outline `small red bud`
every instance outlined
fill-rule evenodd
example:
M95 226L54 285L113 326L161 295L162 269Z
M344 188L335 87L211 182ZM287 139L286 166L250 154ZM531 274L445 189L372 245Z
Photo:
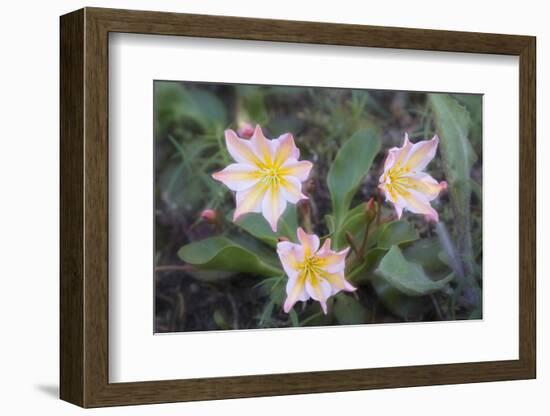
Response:
M289 239L283 236L279 236L278 238L278 242L288 242L289 240Z
M249 123L245 122L240 122L239 125L237 132L238 136L245 139L250 139L253 135L255 130L253 126Z
M377 204L373 197L371 197L367 202L365 205L365 210L368 223L372 221L376 218L378 209Z
M216 211L211 209L206 209L202 211L200 215L202 219L210 224L215 224L217 221L218 215Z

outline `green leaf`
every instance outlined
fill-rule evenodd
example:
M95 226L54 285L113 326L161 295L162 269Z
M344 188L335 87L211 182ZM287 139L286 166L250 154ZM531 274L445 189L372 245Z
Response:
M334 235L334 240L336 249L339 249L347 245L346 234L348 231L351 235L355 236L363 230L364 230L366 223L366 219L365 208L364 204L360 204L347 212L340 226Z
M332 235L335 231L335 227L334 218L332 215L328 214L323 218L325 218L325 222L327 226L329 233L329 235Z
M435 273L449 270L448 261L443 260L446 255L438 238L434 237L435 238L424 238L414 243L405 249L403 251L404 256L409 260L422 266L425 271L429 273Z
M157 128L163 126L179 122L186 119L195 122L205 130L211 130L214 125L218 124L224 126L227 121L227 116L224 104L213 94L206 90L189 88L178 82L168 81L157 81L155 84L155 108Z
M381 258L386 254L387 250L379 248L373 248L367 252L362 263L354 268L346 277L352 284L357 285L365 284L366 282L370 281L374 274L374 270L378 265Z
M409 222L399 220L384 224L377 229L377 245L379 248L388 249L395 245L399 245L418 240L419 234L412 224L408 223Z
M393 287L382 277L374 275L371 280L371 283L375 290L381 303L393 314L401 318L406 321L422 321L424 314L430 310L431 306L431 302L428 296L408 296Z
M368 322L368 312L358 300L348 294L340 293L334 297L333 313L339 324L347 325L362 324Z
M282 270L265 262L253 252L246 248L224 237L212 237L183 246L178 252L179 257L184 261L195 266L200 269L209 270L218 270L226 272L237 272L255 274L265 276L275 276L283 274Z
M471 194L472 190L470 176L472 166L477 159L468 137L471 124L469 112L454 98L448 94L428 94L429 102L434 114L437 132L441 140L440 147L446 179L449 186L449 194L454 215L453 220L457 234L457 248L462 255L466 266L471 272L473 259L472 252L470 205Z
M269 224L261 214L257 213L248 213L240 217L235 223L237 225L250 234L268 245L275 247L278 241L278 236L283 236L292 241L296 240L296 231L298 227L296 209L295 205L291 205L286 208L284 214L279 218L277 233L273 232ZM228 215L228 219L231 221L233 214L231 211Z
M340 148L329 170L327 180L332 202L333 212L337 230L341 225L343 220L348 210L353 197L362 181L368 173L373 160L380 148L380 141L376 130L372 129L364 129L357 132Z
M398 246L393 246L382 259L376 272L386 280L389 284L403 293L412 296L419 296L428 294L443 289L454 276L452 273L443 279L436 281L431 280L425 273L421 266L406 260Z
M227 120L226 108L222 101L214 94L204 89L189 89L188 93L190 97L191 104L189 110L189 114L192 114L196 117L200 117L208 123L218 123L222 126L226 124Z
M276 246L277 242L278 242L276 233L273 232L268 223L262 215L257 213L249 213L242 216L234 223L250 234L265 243L271 246ZM232 219L233 214L230 212L230 216Z

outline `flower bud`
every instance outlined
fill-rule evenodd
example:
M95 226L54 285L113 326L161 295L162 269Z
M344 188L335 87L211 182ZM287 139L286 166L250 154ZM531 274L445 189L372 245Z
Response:
M238 128L237 133L240 138L249 139L253 136L255 130L253 126L249 123L245 122L240 122Z
M378 207L376 201L371 197L365 204L365 211L367 219L367 222L371 222L375 219L377 215Z
M210 224L214 224L217 222L218 216L217 212L214 210L210 209L206 209L202 211L200 215L202 220L206 221Z

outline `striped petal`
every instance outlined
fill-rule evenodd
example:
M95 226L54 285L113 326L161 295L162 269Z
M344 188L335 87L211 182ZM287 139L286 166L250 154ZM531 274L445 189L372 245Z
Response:
M403 193L399 194L398 200L395 205L396 211L398 210L398 206L401 211L405 208L411 212L418 214L424 214L430 219L436 222L439 220L437 211L430 205L430 201L422 194L414 190L410 189L408 191ZM398 216L400 217L399 211Z
M310 298L305 289L305 285L306 279L305 274L301 273L297 278L293 279L289 279L286 286L287 297L284 304L283 308L286 314L291 310L295 303L299 300L304 301Z
M318 257L323 260L323 268L329 273L339 273L344 271L345 267L345 260L349 251L349 247L339 252L336 252L330 249L331 240L328 237L325 242L321 248L317 253Z
M304 254L302 249L300 245L285 241L277 243L277 253L279 257L284 270L287 275L290 279L296 278L298 274L298 270L301 264L304 260Z
M432 177L428 173L420 172L413 175L408 176L407 180L407 184L410 189L414 190L423 195L430 201L436 198L442 190L446 188L447 186L446 182L439 183Z
M345 280L343 273L326 273L321 276L328 281L332 288L332 296L340 291L347 291L349 292L357 290L350 283Z
M236 163L228 166L220 172L217 172L212 175L213 178L225 184L230 189L234 191L240 191L249 188L257 183L259 179L257 167L242 163Z
M283 164L287 159L292 158L297 160L300 154L299 150L296 146L294 141L293 134L287 133L282 135L278 138L272 141L276 144L275 151L274 165L279 166Z
M280 191L285 199L289 202L294 204L303 199L308 199L308 197L301 192L302 184L298 179L294 177L288 176L289 177L282 178L280 184Z
M394 167L399 167L403 166L409 155L414 145L409 141L408 135L406 132L404 136L404 141L402 147L395 147L390 149L384 166L384 172Z
M257 157L266 165L273 165L274 154L274 150L275 144L273 143L265 137L261 128L258 124L255 129L254 133L250 140L252 146Z
M233 130L225 130L225 136L226 144L228 151L232 157L236 162L246 164L253 165L257 165L261 163L257 156L255 154L251 145L248 140L240 139L237 135Z
M262 213L263 215L269 223L273 231L276 232L277 230L277 223L280 217L284 211L286 207L287 201L279 191L277 186L270 186L265 193L262 203Z
M415 172L422 171L435 156L439 142L439 138L436 134L431 140L427 140L418 142L413 144L404 163L404 167L409 170Z
M250 212L261 212L261 207L262 201L267 190L267 186L262 183L258 183L250 188L241 191L237 191L236 196L236 207L233 219L234 221L244 214Z
M328 298L332 295L332 288L329 282L322 278L318 277L314 277L306 280L306 290L309 296L320 303L324 313L327 314L327 307L326 302Z
M305 257L308 257L317 252L318 248L319 250L320 241L318 236L314 234L307 234L300 226L297 231L297 236L299 240L303 247Z
M287 176L293 176L298 178L302 182L307 180L313 165L310 161L298 161L293 158L288 158L281 166L281 174L286 177Z

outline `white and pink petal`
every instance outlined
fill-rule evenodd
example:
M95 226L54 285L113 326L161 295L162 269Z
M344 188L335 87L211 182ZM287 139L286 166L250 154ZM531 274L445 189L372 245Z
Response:
M230 165L229 165L221 171L213 174L212 177L217 180L225 184L230 189L234 191L240 191L251 187L259 181L260 177L257 167L242 163L235 163Z
M289 176L293 176L297 178L302 182L306 181L308 178L311 170L313 166L312 162L306 160L300 161L293 158L288 158L281 166L281 174L285 177Z
M305 288L305 284L306 280L303 274L294 279L289 279L286 286L287 297L285 301L283 306L283 310L287 313L290 311L297 301L305 301L310 298Z
M415 172L422 171L431 161L435 156L439 142L439 138L436 134L431 140L420 141L412 145L408 156L404 162L404 167L411 171Z
M234 221L238 219L240 216L249 212L261 212L262 202L267 190L267 186L262 183L257 183L257 184L245 190L237 191L236 196L236 207L233 218Z
M275 186L269 186L263 198L261 210L262 210L262 214L266 219L275 233L277 230L277 224L280 217L283 213L287 205L287 201Z
M325 279L320 277L312 277L314 278L307 279L305 284L306 290L309 296L320 303L324 313L327 314L327 306L326 302L328 298L332 295L332 287L329 282Z
M280 191L285 199L289 202L295 204L300 200L304 199L308 199L308 197L302 193L302 183L298 179L294 177L288 176L289 177L282 178L280 182Z
M318 251L320 245L320 241L318 236L314 234L307 234L300 226L297 231L297 236L303 248L305 257L308 257L314 254Z
M226 146L228 151L234 160L239 163L243 163L253 165L258 165L260 162L253 149L249 141L244 139L239 138L236 133L232 130L226 130L225 133Z

